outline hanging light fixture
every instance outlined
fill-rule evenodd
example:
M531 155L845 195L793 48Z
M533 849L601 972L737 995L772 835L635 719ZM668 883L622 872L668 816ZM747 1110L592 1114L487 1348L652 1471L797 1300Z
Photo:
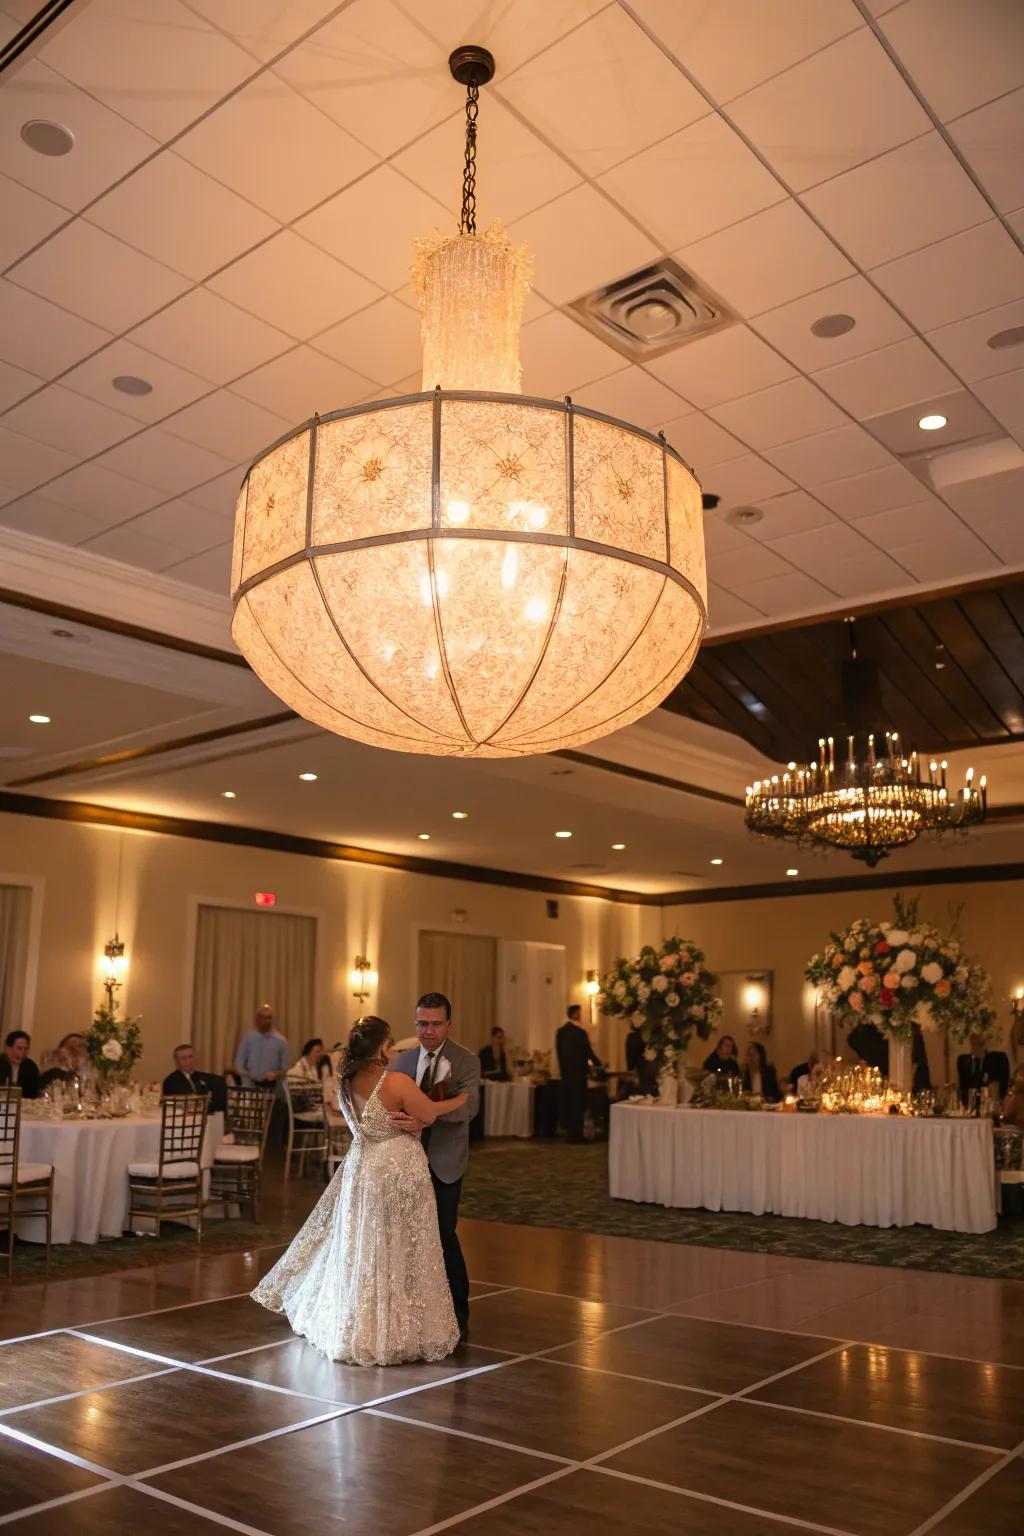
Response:
M476 230L475 160L480 87L493 77L494 60L483 48L463 47L450 56L451 73L467 90L462 213L458 233L420 241L412 277L422 312L423 393L346 408L308 421L257 457L244 478L237 509L232 575L234 641L266 684L301 715L340 735L403 751L474 757L516 756L577 745L628 724L654 707L684 676L694 659L706 625L706 583L700 483L664 438L579 406L521 395L518 335L530 275L528 258L498 227Z
M898 733L884 728L878 672L874 662L858 655L854 621L847 621L851 658L842 666L843 726L838 767L835 736L819 737L819 759L802 767L790 762L787 770L746 788L746 827L762 835L790 840L804 845L841 849L873 868L894 849L909 845L922 834L966 830L984 820L987 810L986 777L974 784L974 770L969 768L960 794L947 792L947 762L931 760L925 780L916 750L904 756Z

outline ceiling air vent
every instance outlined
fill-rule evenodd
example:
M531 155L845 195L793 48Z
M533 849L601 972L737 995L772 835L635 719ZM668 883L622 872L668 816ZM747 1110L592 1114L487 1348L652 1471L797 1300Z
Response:
M633 361L645 361L734 322L735 317L691 276L672 260L668 258L588 294L569 306L588 328Z

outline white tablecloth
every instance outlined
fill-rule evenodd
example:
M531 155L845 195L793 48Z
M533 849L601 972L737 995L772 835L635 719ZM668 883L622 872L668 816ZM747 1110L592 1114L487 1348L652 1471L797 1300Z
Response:
M484 1134L488 1137L508 1137L531 1138L534 1130L534 1085L527 1082L511 1082L487 1081L484 1085Z
M53 1243L95 1243L102 1237L119 1237L126 1228L129 1205L127 1167L132 1161L159 1159L161 1118L135 1115L116 1120L33 1120L23 1116L20 1135L19 1161L54 1165ZM214 1149L224 1134L223 1114L208 1116L201 1166L210 1167ZM43 1222L28 1218L18 1221L17 1232L29 1240L43 1240Z
M611 1110L609 1173L611 1196L675 1207L764 1213L882 1227L922 1224L945 1230L984 1232L996 1227L996 1202L991 1121L983 1119L942 1119L708 1110L617 1104Z

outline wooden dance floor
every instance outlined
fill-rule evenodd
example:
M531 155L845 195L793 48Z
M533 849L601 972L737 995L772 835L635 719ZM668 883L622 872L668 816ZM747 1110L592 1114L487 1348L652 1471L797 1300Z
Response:
M0 1318L0 1520L17 1536L111 1536L133 1527L154 1536L338 1531L347 1536L426 1536L441 1531L490 1536L617 1532L626 1535L760 1536L797 1530L869 1536L1018 1536L1024 1508L1024 1284L808 1261L466 1221L462 1231L474 1281L471 1343L442 1365L363 1370L330 1364L247 1298L247 1291L280 1250L227 1255L7 1292Z

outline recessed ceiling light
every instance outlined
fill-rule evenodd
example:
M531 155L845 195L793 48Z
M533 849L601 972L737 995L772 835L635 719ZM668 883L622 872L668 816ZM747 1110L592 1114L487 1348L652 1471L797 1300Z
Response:
M418 839L424 841L430 840L430 834L422 832L417 835Z
M307 782L312 782L318 780L318 774L311 772L303 772L298 775L300 780Z
M623 851L626 847L625 843L615 843L611 845L612 851Z
M854 328L856 324L854 317L844 313L835 313L821 316L811 324L810 330L813 335L822 339L829 339L838 337L846 334Z
M61 124L45 119L32 119L23 124L19 134L26 146L36 152L49 157L58 157L69 153L74 146L74 134Z
M919 419L918 425L921 430L928 431L934 431L939 430L947 425L947 417L937 413L926 415Z
M561 839L567 839L572 837L572 832L567 830L560 830L555 832L555 837Z
M1002 330L989 337L986 344L990 349L999 350L1019 345L1024 343L1024 325L1017 325Z
M459 820L468 819L468 813L464 811L454 811L451 818Z
M237 798L236 792L230 790L221 792L223 798L233 799Z
M787 868L786 873L787 877L794 877L799 875L799 869L790 867L792 868Z
M144 396L152 392L153 386L149 381L140 377L129 375L118 375L112 379L113 388L129 396Z
M710 860L710 863L715 866L721 866L724 862L721 857L715 857Z
M28 717L30 722L36 724L47 724L51 723L51 717L44 714L32 714Z

